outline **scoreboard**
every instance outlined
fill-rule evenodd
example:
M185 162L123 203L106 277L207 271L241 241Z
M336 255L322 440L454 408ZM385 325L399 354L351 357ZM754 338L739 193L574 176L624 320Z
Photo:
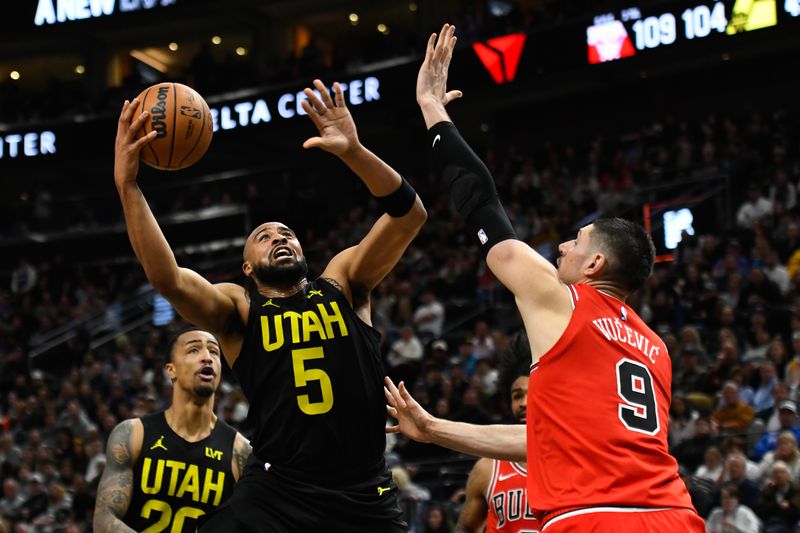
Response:
M645 8L633 5L616 11L597 14L586 30L588 57L589 63L596 64L644 54L654 49L670 47L686 47L696 42L714 39L728 39L737 34L776 27L794 20L800 20L800 0L721 0L715 1L673 2Z

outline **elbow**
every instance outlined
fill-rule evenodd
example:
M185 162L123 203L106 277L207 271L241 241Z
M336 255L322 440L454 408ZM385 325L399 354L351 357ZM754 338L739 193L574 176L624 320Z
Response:
M416 200L410 212L408 214L410 224L411 223L415 226L417 230L421 229L421 228L427 220L428 216L427 211L418 195Z

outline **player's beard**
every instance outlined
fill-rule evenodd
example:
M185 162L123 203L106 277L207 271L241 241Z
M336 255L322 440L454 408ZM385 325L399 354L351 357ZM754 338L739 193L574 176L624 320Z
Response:
M201 398L207 398L212 396L215 392L215 386L211 383L198 383L194 385L193 390L193 394Z
M265 285L274 286L291 286L296 284L308 275L308 266L305 257L302 257L297 260L288 264L268 265L256 265L253 271L254 277L260 282Z

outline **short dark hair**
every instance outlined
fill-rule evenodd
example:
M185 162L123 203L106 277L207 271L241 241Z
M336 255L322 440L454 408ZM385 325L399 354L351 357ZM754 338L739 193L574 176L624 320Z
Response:
M169 341L167 348L167 362L174 362L173 357L173 352L178 340L183 334L194 331L199 331L207 333L211 335L219 342L215 335L205 329L195 326L187 326L182 328L174 334Z
M510 401L510 395L511 387L515 380L522 376L526 377L530 376L531 358L531 351L529 341L524 328L514 335L510 342L509 350L501 355L498 366L499 368L499 382L503 396Z
M592 238L605 253L608 264L605 273L605 279L619 285L628 292L632 292L642 287L652 272L655 256L655 248L650 237L641 225L616 217L603 217L594 221L593 226Z

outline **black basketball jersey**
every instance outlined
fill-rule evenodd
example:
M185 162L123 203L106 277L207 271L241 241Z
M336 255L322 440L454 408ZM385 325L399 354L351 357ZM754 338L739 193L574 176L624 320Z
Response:
M131 502L123 521L138 532L156 533L161 532L195 532L197 528L197 517L212 511L229 497L235 483L232 470L232 456L236 430L218 418L210 435L201 441L190 443L175 433L167 423L163 411L140 417L144 427L142 449L133 468L134 473Z
M323 484L334 482L356 482L375 475L384 468L386 410L383 389L383 370L379 344L380 334L360 319L342 293L325 279L317 279L293 296L285 298L268 298L251 289L249 320L243 345L233 369L250 403L248 419L254 431L251 441L254 455L261 460L307 481Z

